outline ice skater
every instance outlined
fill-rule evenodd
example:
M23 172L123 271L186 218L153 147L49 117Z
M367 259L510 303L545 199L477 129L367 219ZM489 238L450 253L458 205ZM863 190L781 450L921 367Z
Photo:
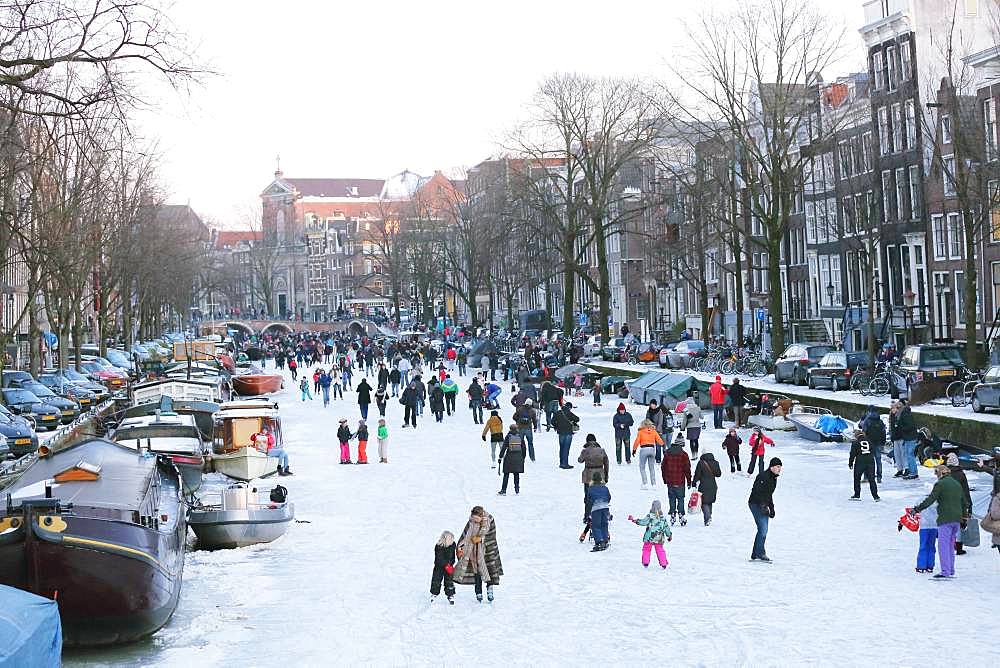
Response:
M739 448L742 443L742 439L738 435L735 427L731 427L722 444L728 455L731 468L731 473L741 472L741 466Z
M350 446L349 442L352 436L351 432L348 426L348 422L346 418L342 418L339 422L339 427L337 433L337 437L339 441L341 453L340 456L340 464L351 464Z
M628 519L637 525L646 527L643 538L642 563L644 567L648 567L651 552L654 548L661 568L666 569L669 563L663 544L672 540L672 533L668 521L663 515L660 500L654 500L648 514L639 520L629 514Z
M646 418L641 424L632 447L633 457L639 452L639 468L642 480L642 489L647 489L647 467L649 474L649 485L656 486L655 463L656 449L663 447L663 441L658 432L654 423Z
M456 558L456 545L454 535L448 531L444 531L435 545L434 552L435 557L430 590L432 603L440 593L442 582L448 602L454 606L455 586L453 576Z
M377 434L378 448L380 463L388 463L387 454L388 456L388 440L389 436L385 418L378 420Z
M359 420L357 432L353 435L358 439L358 451L357 464L366 464L368 463L366 451L369 434L365 419Z

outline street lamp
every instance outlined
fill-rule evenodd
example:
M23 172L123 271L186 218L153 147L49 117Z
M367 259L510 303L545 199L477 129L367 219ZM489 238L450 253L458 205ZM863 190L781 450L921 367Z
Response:
M836 292L836 289L831 280L831 282L826 286L826 293L828 297L829 305L832 306L834 305L833 299Z
M945 287L943 277L937 275L934 282L934 291L936 296L937 312L938 310L936 328L938 331L938 338L944 339L944 332L943 317L945 310L942 306L942 298L945 292Z

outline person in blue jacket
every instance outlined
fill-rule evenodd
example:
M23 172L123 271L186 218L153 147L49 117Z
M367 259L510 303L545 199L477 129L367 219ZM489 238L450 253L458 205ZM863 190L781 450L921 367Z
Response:
M609 542L609 532L608 525L610 513L610 503L611 497L610 492L604 483L601 473L595 472L592 478L592 482L587 492L587 497L591 507L590 515L592 535L595 543L593 552L606 550Z

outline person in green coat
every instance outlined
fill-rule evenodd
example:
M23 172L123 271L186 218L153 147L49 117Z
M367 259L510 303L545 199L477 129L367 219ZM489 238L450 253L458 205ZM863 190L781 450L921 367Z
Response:
M955 544L963 517L963 490L961 485L952 475L948 466L943 464L935 467L935 474L938 479L929 495L919 504L908 511L910 515L914 515L936 503L937 507L938 548L940 571L934 578L954 578Z
M388 439L388 432L385 419L379 419L377 431L377 438L380 463L388 463L387 459Z

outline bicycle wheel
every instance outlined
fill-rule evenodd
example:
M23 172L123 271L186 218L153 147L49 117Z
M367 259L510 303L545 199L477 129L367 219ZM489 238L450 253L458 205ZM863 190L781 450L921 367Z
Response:
M872 379L869 385L869 390L872 395L884 395L889 393L890 386L888 378L882 375L878 375Z
M958 407L966 405L968 399L965 393L965 387L966 383L963 381L953 381L947 386L945 395L950 401L953 406Z
M721 363L719 370L722 374L729 375L733 373L735 367L735 363L731 360L726 360Z

